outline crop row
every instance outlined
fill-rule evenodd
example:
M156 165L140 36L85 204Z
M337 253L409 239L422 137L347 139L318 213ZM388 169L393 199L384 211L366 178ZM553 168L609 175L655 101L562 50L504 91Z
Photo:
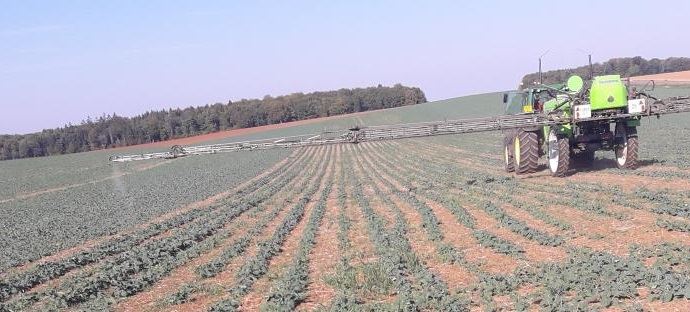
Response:
M332 180L327 183L321 194L321 197L310 217L303 234L296 255L291 264L281 278L275 285L272 292L268 296L267 301L261 306L262 310L269 311L291 311L301 302L306 298L306 292L309 281L309 255L314 246L318 228L319 228L326 210L327 200L330 195L333 185ZM333 177L335 166L332 166L331 176Z
M25 291L50 280L61 276L71 271L92 263L97 262L107 257L121 253L130 249L153 237L171 229L178 228L198 218L203 217L216 210L223 205L237 205L242 198L236 198L231 203L223 202L199 209L195 209L184 213L179 214L161 222L153 223L139 230L106 241L86 250L78 252L69 257L53 261L49 261L36 265L31 268L9 276L0 282L0 302L7 300L11 295ZM267 175L237 190L235 194L239 195L255 192L273 179L283 175L289 170L295 171L291 174L297 174L295 168L302 161L309 161L313 155L307 157L303 154L293 162L286 162Z
M126 231L141 224L143 220L148 220L173 211L181 206L204 200L252 178L287 156L290 151L276 150L258 155L250 153L222 154L163 161L168 164L132 174L122 175L121 164L110 163L99 157L96 163L86 164L110 169L112 178L106 179L86 176L75 186L61 184L59 176L54 180L58 185L55 190L45 189L37 194L0 205L0 256L0 271L10 270L12 266L23 265L48 255L80 245L85 241L101 239L105 236ZM65 176L82 175L78 172L63 172ZM44 179L42 174L32 180L39 181ZM158 164L157 159L147 165Z
M458 264L463 266L472 272L477 272L478 268L467 261L463 252L444 240L444 236L440 226L441 222L433 211L426 203L421 200L411 191L417 188L406 181L394 171L381 164L387 163L385 157L375 166L373 161L367 156L365 156L366 162L371 172L377 174L385 187L393 194L406 203L420 214L422 221L422 227L425 231L429 240L434 243L436 251L442 261L447 263ZM375 190L379 197L390 205L394 205L388 197L389 196L374 185ZM402 191L396 187L393 183L379 174L381 172L400 184L407 192ZM456 211L462 214L468 212L461 207L456 205ZM474 219L468 214L463 214L467 219L469 223L474 224ZM429 191L434 188L420 188L425 191ZM368 155L369 151L363 151L364 153ZM375 157L378 155L370 155ZM425 183L420 181L416 182Z
M48 297L56 306L61 307L77 304L102 296L104 291L112 286L114 296L129 296L156 282L169 271L198 255L204 248L202 242L215 234L228 234L219 231L226 224L241 214L255 207L269 198L286 185L298 171L293 169L291 173L282 175L275 183L264 185L254 192L248 194L243 198L224 203L217 209L212 209L185 226L172 229L171 235L157 240L149 241L144 244L135 246L124 252L99 262L99 267L95 270L79 274L65 281L58 287L54 289L49 289L45 295L35 294L16 303L20 308L39 300L43 297Z
M373 188L381 200L388 206L394 210L396 221L390 231L386 229L384 220L372 208L369 201L361 191L364 186L361 182L354 182L353 195L367 220L367 226L369 234L380 256L383 267L398 290L397 309L412 309L416 308L438 310L461 310L466 309L466 303L458 295L451 295L446 284L427 268L414 252L407 238L407 233L409 225L400 211L372 180L371 172L366 170L362 164L363 160L357 160L357 170L361 174L360 178ZM421 289L414 287L411 281L406 278L406 274L411 274L415 282L419 284ZM358 148L354 154L361 155L362 151Z
M640 288L649 289L649 299L667 301L690 296L690 278L686 272L675 272L666 265L657 264L647 267L640 256L644 252L639 252L628 257L620 257L604 252L596 252L583 249L572 250L566 262L541 264L535 268L523 268L510 275L487 276L480 284L482 296L488 298L498 295L506 295L525 285L539 285L539 289L525 296L518 301L526 303L538 303L543 310L590 310L595 307L604 308L620 304L629 299L638 297Z
M268 214L264 216L249 230L232 244L226 248L217 256L207 263L202 264L195 268L195 272L202 278L209 278L214 276L223 271L229 262L238 256L242 255L250 245L251 242L262 232L269 222L273 221L285 207L281 204L274 207ZM287 198L291 199L296 196L309 185L309 178L315 175L319 166L313 166L305 171L303 171L304 167L299 170L303 175L300 182L295 181L295 184L291 185L286 189L288 190ZM294 175L291 180L294 180Z
M241 298L249 292L257 279L263 276L268 270L270 260L281 251L281 248L287 237L302 219L304 215L306 208L311 199L320 187L323 174L317 173L315 180L302 197L298 201L288 213L269 239L261 242L257 254L240 268L235 276L236 281L234 286L230 289L228 298L222 300L211 306L210 311L235 311L240 305ZM326 158L321 160L325 164L329 162L331 156L329 152Z
M433 187L425 187L416 189L425 193L429 198L436 199L443 204L457 217L459 221L474 231L473 236L478 239L481 244L491 248L499 252L513 255L517 255L523 252L522 249L516 246L509 241L500 238L486 231L480 231L475 228L475 220L466 209L462 207L455 201L438 193ZM431 186L436 185L442 185L446 187L447 182L440 177L448 173L442 172L432 172L435 174L423 174L413 173L413 169L405 172L414 179L417 183L424 184ZM376 159L388 164L388 166L380 166L388 175L394 177L401 182L404 178L392 170L393 164L388 161L386 157L380 157ZM523 228L523 233L541 233L530 228ZM398 168L402 167L406 161L402 160L397 164ZM425 164L424 169L430 169ZM506 216L503 220L507 220Z
M623 214L606 209L598 194L602 190L597 188L587 187L587 193L580 189L586 186L579 184L566 184L562 186L555 187L535 181L535 183L522 183L515 179L500 175L493 174L466 167L458 168L453 159L449 159L441 154L432 160L427 161L427 165L431 167L441 167L442 172L446 172L464 178L466 187L481 184L482 187L491 184L495 194L500 196L500 192L494 191L498 188L505 189L510 193L521 194L526 198L534 198L538 202L569 206L585 212L592 213L621 220L625 218ZM535 214L535 218L542 218L539 214ZM544 222L553 222L548 220L549 218L544 218ZM422 156L418 156L428 160L428 156ZM489 188L484 188L485 192Z
M689 218L690 216L690 205L684 201L674 198L668 194L660 191L654 191L643 188L637 190L636 194L641 198L651 201L658 205L652 209L656 213Z
M573 251L565 263L550 263L538 265L536 269L523 268L510 275L484 275L479 285L486 300L491 300L494 295L505 295L510 292L517 297L514 302L527 307L531 304L537 303L546 310L561 309L581 309L588 310L592 308L591 304L606 307L628 298L635 298L639 287L646 287L650 289L652 299L670 300L687 296L688 286L688 275L681 265L676 270L670 269L680 263L689 263L687 254L681 259L676 258L662 263L658 260L652 267L646 267L640 258L630 257L618 257L607 253L584 250ZM537 285L540 289L523 298L515 293L518 288L526 285ZM667 257L668 251L664 250L654 254L655 257ZM428 174L433 177L443 172L435 171Z
M552 246L559 246L564 242L561 237L552 236L528 226L524 222L512 217L489 201L484 201L477 204L492 217L500 222L504 226L514 232L543 245ZM521 253L521 249L497 237L491 237L490 233L483 231L474 235L478 240L502 253L514 254ZM411 204L418 208L422 213L424 219L429 221L425 223L427 230L437 229L438 220L434 216L432 211L423 203L419 202L413 195L405 194L404 196L409 199ZM425 177L415 175L410 173L418 183L427 183L431 185L434 183ZM404 181L404 178L389 169L386 173L390 176L396 177L398 181ZM431 234L432 241L439 234ZM387 158L383 157L380 160L385 163Z
M670 231L685 232L690 232L690 222L680 220L658 219L657 218L656 225L662 228L666 229Z
M345 153L345 149L341 148L341 154L340 179L337 187L338 221L338 230L337 237L340 257L334 273L323 277L325 282L337 291L336 298L334 299L332 308L337 310L337 307L341 305L344 307L350 306L349 298L355 298L359 288L363 288L357 281L355 268L351 265L351 258L357 251L350 240L350 234L352 226L352 220L348 215L348 208L353 209L347 202L348 197L347 186L352 179L351 171L346 172L346 166L349 171L351 168L345 165L351 165L350 156ZM364 276L371 276L374 274L368 274ZM388 281L385 277L383 280Z

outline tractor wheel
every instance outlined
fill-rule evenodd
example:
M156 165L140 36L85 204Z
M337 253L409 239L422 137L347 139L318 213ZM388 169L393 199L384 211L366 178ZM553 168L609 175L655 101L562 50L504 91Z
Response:
M508 142L504 142L504 163L506 172L511 172L515 171L514 160L513 150Z
M623 169L634 169L637 167L638 157L638 139L635 127L628 127L620 123L616 128L616 139L618 144L615 149L616 161L617 167Z
M514 165L516 173L519 174L532 173L537 171L539 155L538 136L536 132L521 131L516 134L513 144L514 148Z
M585 168L592 167L595 157L595 151L580 151L582 152L576 154L572 154L572 159L574 163L574 165L581 168Z
M558 135L555 131L551 130L547 139L548 149L548 163L552 176L559 177L564 177L570 167L570 147L568 138Z

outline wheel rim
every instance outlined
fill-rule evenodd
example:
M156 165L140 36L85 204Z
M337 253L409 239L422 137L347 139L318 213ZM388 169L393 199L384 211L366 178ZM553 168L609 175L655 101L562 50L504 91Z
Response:
M515 153L514 154L515 163L518 167L520 164L520 141L518 137L516 135L515 139L514 144Z
M618 148L617 151L617 161L620 166L622 166L626 164L627 158L627 146L628 148L627 136L624 140L623 146Z
M548 140L548 149L549 167L552 173L554 173L558 170L559 156L558 143L558 139L556 135L553 131L550 130Z
M508 145L506 145L504 151L504 155L505 165L508 166L509 166L509 149Z
M626 164L627 158L627 152L628 142L627 133L623 127L620 131L622 138L623 142L622 146L620 146L616 148L616 159L619 166L623 166Z

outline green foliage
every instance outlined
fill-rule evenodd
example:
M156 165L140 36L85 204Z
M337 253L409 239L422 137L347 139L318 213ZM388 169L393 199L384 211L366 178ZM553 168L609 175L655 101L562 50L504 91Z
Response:
M624 77L628 77L680 71L690 70L690 58L682 57L673 57L661 60L654 58L650 60L637 56L636 57L618 58L611 59L603 63L599 63L593 64L594 76L603 75L618 74ZM588 65L570 69L553 70L542 73L543 81L546 84L564 83L572 75L578 75L582 77L589 77L590 69ZM523 77L522 82L522 86L527 87L539 81L539 73L532 73Z
M87 240L116 233L168 212L227 190L240 183L252 178L287 155L289 151L277 150L258 155L254 154L214 155L207 157L177 159L169 163L153 163L161 166L119 177L119 164L110 164L101 156L80 166L103 166L108 170L92 176L78 176L82 179L74 186L62 191L56 191L0 204L0 212L4 217L0 218L0 271L63 249L67 249ZM45 170L61 170L59 158L54 167ZM32 173L38 175L33 179L41 180L42 171ZM175 224L163 225L171 229ZM58 181L60 177L50 176ZM18 160L22 162L32 160Z
M560 237L553 236L529 227L523 222L510 216L506 212L490 202L486 202L482 207L487 213L499 221L503 225L512 231L525 237L536 241L540 244L550 246L559 246L563 243L563 239Z
M473 230L473 235L481 245L488 247L500 253L511 255L519 255L524 253L523 249L509 241L496 236L489 232L482 230Z
M635 193L638 197L651 201L657 205L652 210L657 213L683 217L690 217L690 206L685 202L676 198L665 192L661 191L655 191L644 188L640 188Z
M0 135L0 160L24 158L73 153L161 141L230 129L246 128L372 110L418 104L426 102L424 94L419 88L407 87L397 84L392 87L379 87L347 89L334 91L307 93L296 93L284 96L273 97L267 96L262 99L249 100L243 99L237 102L220 103L198 107L147 112L141 115L130 118L114 115L105 115L95 120L88 119L79 125L67 125L63 128L47 129L41 132L23 135Z
M166 304L177 305L182 304L188 302L193 294L198 292L200 290L199 286L190 284L185 284L179 288L176 292L168 296L165 300Z
M181 227L190 224L194 226L206 223L208 219L227 215L232 211L238 214L263 202L278 190L282 188L299 173L298 167L300 162L309 162L312 157L303 157L295 164L286 163L269 174L237 190L235 194L241 197L221 201L220 203L178 214L168 219L146 226L131 233L116 237L79 252L68 258L42 263L30 269L17 274L10 275L0 280L0 301L4 301L8 297L63 275L71 271L99 261L109 256L120 255L140 245L149 239L166 231L179 232ZM267 183L275 179L272 184Z
M239 269L235 275L235 286L229 290L229 297L214 304L209 311L235 311L239 306L239 300L251 290L254 283L268 271L268 265L270 260L281 251L282 246L290 232L296 227L303 217L307 205L318 189L323 177L323 173L316 173L316 177L304 194L286 215L281 223L275 230L270 238L259 243L259 249L256 255L248 261ZM330 153L323 161L324 164L328 163L330 157Z
M659 218L656 222L657 226L664 228L671 231L684 232L690 232L690 222L679 220L675 220L663 219Z
M312 250L315 243L316 233L322 221L325 211L327 203L326 202L333 186L333 181L328 181L321 194L321 197L312 213L302 236L297 253L292 263L269 295L267 300L261 309L267 311L273 311L280 310L291 311L302 301L306 298L307 284L309 280L309 255ZM331 177L336 166L332 166Z

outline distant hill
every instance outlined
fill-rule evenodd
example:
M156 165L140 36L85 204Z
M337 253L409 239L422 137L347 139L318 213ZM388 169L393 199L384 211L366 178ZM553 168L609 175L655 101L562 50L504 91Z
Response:
M684 57L671 57L663 60L655 58L648 60L637 56L635 57L617 58L611 59L603 63L599 63L593 64L594 75L618 74L624 77L631 77L645 75L650 75L690 70L690 58ZM590 71L588 64L575 68L555 70L543 72L543 82L546 84L565 82L569 76L576 74L585 77L589 77ZM528 87L539 81L539 72L526 75L522 79L520 87L523 88Z
M67 125L61 128L47 129L37 133L18 135L0 135L0 160L45 156L88 151L162 141L231 129L239 129L373 110L425 103L426 97L421 89L397 84L392 87L381 86L308 93L298 93L275 97L267 96L262 99L245 100L194 107L147 112L136 117L123 117L115 115L105 115L95 120L89 119L78 125Z

